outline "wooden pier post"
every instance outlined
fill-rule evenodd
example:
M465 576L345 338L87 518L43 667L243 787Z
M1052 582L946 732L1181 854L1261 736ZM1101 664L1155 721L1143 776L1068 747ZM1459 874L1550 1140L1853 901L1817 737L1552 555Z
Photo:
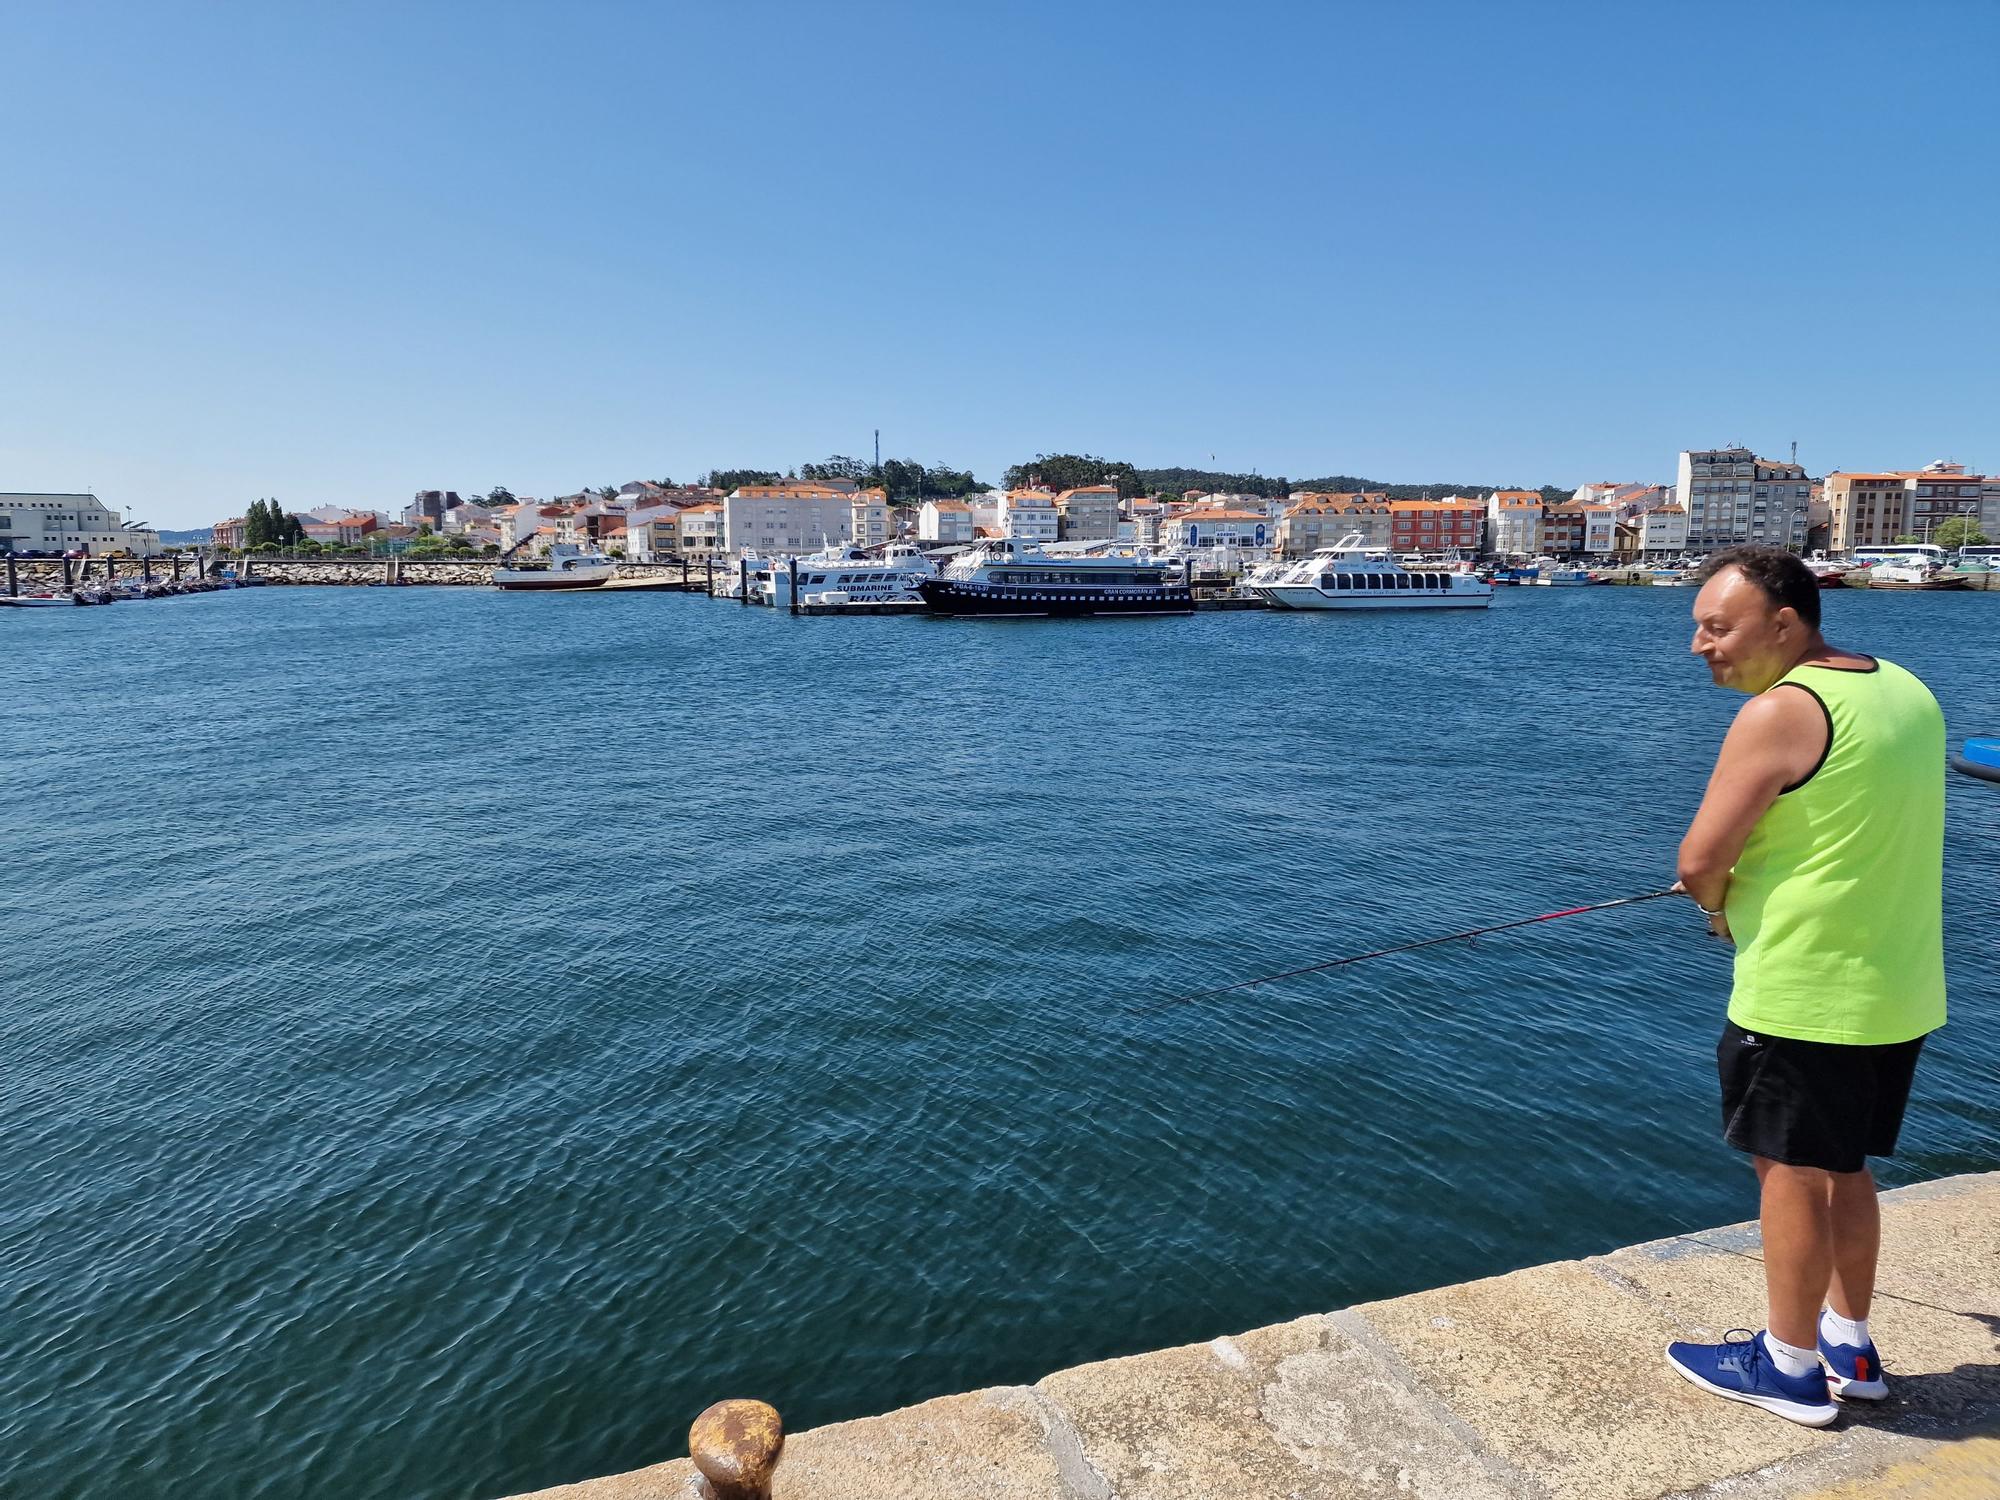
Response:
M62 575L64 592L73 591L76 585L73 575L72 560L65 554L62 559Z
M150 563L150 554L141 554L141 577L143 583L150 585L152 578Z
M741 558L739 562L739 588L741 604L746 607L751 603L748 588L748 558Z
M706 1500L770 1500L772 1475L781 1454L784 1434L778 1411L762 1401L737 1399L718 1402L697 1416L689 1433L690 1458L701 1477L696 1490Z
M788 560L788 574L790 590L789 614L796 617L800 612L798 576L798 559L793 557Z
M10 549L6 555L7 597L19 597L19 586L17 568L17 560Z
M709 597L713 598L714 572L714 564L713 553L708 553L705 558L706 580L706 589Z
M171 572L171 581L177 584L181 579L183 563L182 555L177 552L170 556Z

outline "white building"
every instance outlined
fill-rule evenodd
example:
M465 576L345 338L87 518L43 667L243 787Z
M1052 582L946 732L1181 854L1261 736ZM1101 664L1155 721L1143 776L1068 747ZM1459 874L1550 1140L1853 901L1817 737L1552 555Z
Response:
M854 486L788 480L774 485L741 486L723 499L721 549L734 553L750 550L771 555L801 555L819 550L826 544L859 541L854 532L861 501ZM881 530L886 539L887 507L880 507Z
M974 527L971 508L966 502L958 500L924 501L920 509L918 540L943 544L964 544L973 541Z
M1503 557L1514 555L1533 557L1540 553L1544 544L1542 532L1543 497L1536 491L1496 491L1489 495L1487 501L1487 544L1492 553Z
M1633 520L1638 529L1640 550L1646 556L1677 556L1686 551L1688 539L1688 518L1685 509L1674 503L1665 503L1637 515Z
M1159 544L1164 548L1227 548L1254 552L1266 550L1277 541L1277 529L1262 510L1241 510L1204 507L1184 511L1160 521Z
M849 535L857 545L868 546L883 545L892 539L892 517L885 490L879 489L853 490L849 495Z
M1584 508L1585 518L1585 538L1583 550L1585 554L1608 557L1617 549L1616 535L1617 511L1612 504L1586 504Z
M105 506L92 494L30 493L0 493L0 552L41 552L55 555L76 550L98 555L126 552L136 556L158 555L163 549L157 532L148 527L125 524L120 513Z
M1688 514L1688 548L1697 554L1745 542L1804 550L1812 509L1812 482L1800 465L1761 458L1745 447L1716 450L1684 450L1679 454L1675 500Z
M1043 545L1055 542L1059 535L1059 517L1053 492L1039 489L1024 489L1006 492L999 500L997 526L1004 536Z

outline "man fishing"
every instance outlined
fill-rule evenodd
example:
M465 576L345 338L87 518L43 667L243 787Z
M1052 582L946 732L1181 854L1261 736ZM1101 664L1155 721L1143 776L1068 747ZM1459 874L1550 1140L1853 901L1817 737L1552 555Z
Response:
M1725 1141L1752 1157L1759 1181L1769 1319L1760 1333L1715 1344L1671 1343L1668 1361L1696 1386L1815 1427L1834 1421L1841 1400L1881 1400L1888 1393L1868 1323L1879 1247L1878 1199L1866 1158L1893 1152L1923 1038L1946 1020L1941 924L1945 736L1939 705L1918 678L1894 664L1830 645L1821 634L1817 580L1795 556L1776 548L1740 545L1711 557L1694 603L1693 652L1708 664L1715 684L1749 695L1726 734L1701 804L1679 848L1679 883L1708 916L1712 932L1736 945L1728 1021L1718 1048Z

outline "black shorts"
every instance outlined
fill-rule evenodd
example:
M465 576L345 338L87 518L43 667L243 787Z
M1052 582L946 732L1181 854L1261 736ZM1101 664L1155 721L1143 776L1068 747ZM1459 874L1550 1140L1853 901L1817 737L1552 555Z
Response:
M1800 1040L1747 1032L1730 1022L1717 1047L1725 1141L1736 1149L1784 1164L1842 1173L1863 1171L1866 1157L1893 1154L1923 1038L1887 1045L1858 1046Z

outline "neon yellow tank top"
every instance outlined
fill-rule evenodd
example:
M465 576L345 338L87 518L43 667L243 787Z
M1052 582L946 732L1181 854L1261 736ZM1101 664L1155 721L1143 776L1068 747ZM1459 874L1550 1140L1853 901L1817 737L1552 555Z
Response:
M1780 680L1813 693L1827 717L1829 749L1814 773L1779 796L1757 823L1732 873L1725 907L1737 950L1729 1018L1747 1031L1856 1046L1910 1041L1944 1024L1946 1010L1941 920L1945 734L1942 714L1932 694L1912 673L1884 660L1871 671L1801 665Z

